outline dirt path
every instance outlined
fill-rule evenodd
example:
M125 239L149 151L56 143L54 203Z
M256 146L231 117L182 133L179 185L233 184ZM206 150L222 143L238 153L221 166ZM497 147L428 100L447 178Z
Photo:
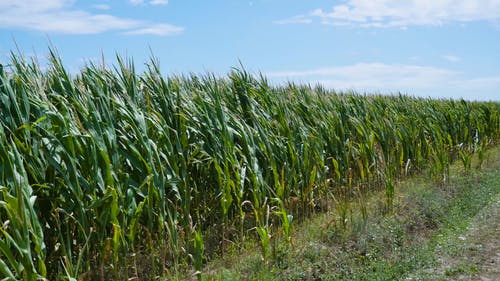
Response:
M500 281L500 194L497 194L492 203L484 208L481 212L472 219L470 224L466 231L459 235L450 238L438 245L436 252L438 259L438 263L436 267L430 269L426 269L422 272L415 274L419 277L407 278L411 280L463 280Z
M453 279L464 280L500 280L500 196L496 196L495 200L491 205L486 207L473 219L471 224L467 231L458 238L464 242L461 251L457 251L459 255L450 255L443 260L443 264L449 267L445 272ZM472 270L472 274L468 274L459 270L464 267L470 266ZM455 276L453 276L455 272L459 273Z
M472 245L476 246L479 250L480 255L476 257L472 256L473 252L466 255L478 260L480 265L479 276L481 280L500 280L500 196L497 196L496 201L491 206L491 208L487 208L484 213L481 213L479 219L479 223L475 222L468 234L471 239Z

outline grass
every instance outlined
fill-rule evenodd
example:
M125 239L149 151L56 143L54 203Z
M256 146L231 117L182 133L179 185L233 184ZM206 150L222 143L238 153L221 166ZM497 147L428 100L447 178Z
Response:
M380 212L380 205L385 200L383 192L376 192L370 195L366 202L369 215L366 219L354 211L347 227L331 222L342 218L333 210L295 226L291 245L277 245L273 261L266 263L259 259L259 254L249 247L237 254L208 266L213 270L206 280L438 280L448 280L460 275L478 275L480 264L464 260L450 266L436 269L443 255L450 255L456 259L464 254L464 234L475 221L477 215L500 197L500 147L489 151L483 171L475 170L465 172L464 168L457 163L451 166L450 179L446 185L440 185L424 176L416 176L397 184L397 199L394 208L390 213ZM353 210L359 210L358 202L352 202ZM472 163L479 164L477 156Z

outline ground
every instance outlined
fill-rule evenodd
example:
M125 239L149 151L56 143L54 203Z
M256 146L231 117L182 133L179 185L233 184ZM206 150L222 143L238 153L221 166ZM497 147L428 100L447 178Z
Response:
M475 216L471 220L470 224L463 233L457 235L445 242L446 246L437 247L436 254L438 261L438 266L416 272L407 280L474 280L491 281L500 280L500 197L498 194L490 205L485 207Z

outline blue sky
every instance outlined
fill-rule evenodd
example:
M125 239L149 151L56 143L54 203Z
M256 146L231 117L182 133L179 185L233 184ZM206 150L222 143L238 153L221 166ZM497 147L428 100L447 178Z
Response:
M66 0L40 0L8 1L0 0L0 62L8 63L9 52L16 49L16 43L26 56L37 56L42 63L50 44L56 48L70 71L76 73L88 60L100 60L102 53L108 63L112 63L116 53L133 58L140 71L152 53L160 60L164 75L213 72L221 75L228 72L241 61L245 68L255 73L261 72L277 83L288 81L319 83L338 90L351 89L361 92L393 93L400 92L425 97L463 98L473 100L500 100L500 0L346 0L340 1L312 0L215 0L211 1L175 0L98 0L88 1Z

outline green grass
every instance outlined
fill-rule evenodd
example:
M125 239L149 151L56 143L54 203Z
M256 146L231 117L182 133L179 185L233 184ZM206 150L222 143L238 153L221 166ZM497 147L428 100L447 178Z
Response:
M44 68L20 55L12 54L9 66L0 72L0 273L12 280L61 279L139 279L172 278L188 270L206 275L206 264L218 256L226 256L234 244L243 247L248 240L259 239L259 259L270 265L292 246L294 225L327 208L329 200L334 202L341 219L329 221L330 225L363 230L367 226L351 223L352 212L367 217L370 212L389 213L397 205L395 185L400 179L425 170L440 186L450 184L450 162L460 158L468 172L485 162L485 150L500 140L500 103L413 98L403 95L389 96L340 93L317 86L299 85L271 86L265 77L252 75L242 69L234 69L223 78L210 75L165 77L160 74L158 62L152 59L143 73L137 73L131 60L117 58L118 63L110 68L89 64L74 75L67 72L57 54L51 51L50 64ZM374 210L364 205L365 195L384 189L385 197ZM480 161L470 166L470 158L476 152ZM342 234L331 231L327 234L336 239L343 239ZM351 204L352 199L359 201L360 205Z

